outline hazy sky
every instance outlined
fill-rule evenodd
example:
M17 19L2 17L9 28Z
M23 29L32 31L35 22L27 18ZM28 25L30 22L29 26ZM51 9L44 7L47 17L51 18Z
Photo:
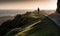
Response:
M56 9L57 5L56 7L57 0L0 0L0 9L6 9L4 10L11 9L19 9L17 10L22 9L37 9L38 7L42 10L43 9L47 10L46 9L48 10L51 9Z

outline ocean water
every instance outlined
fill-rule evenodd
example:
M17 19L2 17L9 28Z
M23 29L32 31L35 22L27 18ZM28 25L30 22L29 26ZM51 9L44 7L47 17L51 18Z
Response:
M27 10L0 10L0 17L3 16L14 16L18 14L23 14L27 12Z

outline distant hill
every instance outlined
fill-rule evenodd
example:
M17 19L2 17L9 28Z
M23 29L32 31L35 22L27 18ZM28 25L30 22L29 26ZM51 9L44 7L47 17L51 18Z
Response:
M8 20L11 20L15 17L11 16L2 16L4 17L0 17L0 25L4 22Z
M13 16L17 14L25 14L26 12L27 11L31 11L33 10L0 10L0 17L3 16Z

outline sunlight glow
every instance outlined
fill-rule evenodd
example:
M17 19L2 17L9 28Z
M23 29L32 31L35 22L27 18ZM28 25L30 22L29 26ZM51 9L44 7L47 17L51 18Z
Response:
M57 7L56 3L57 5L57 0L52 0L48 1L35 1L31 2L33 1L29 2L18 2L6 3L0 3L0 9L37 9L38 7L42 10L52 10L50 9L55 10Z

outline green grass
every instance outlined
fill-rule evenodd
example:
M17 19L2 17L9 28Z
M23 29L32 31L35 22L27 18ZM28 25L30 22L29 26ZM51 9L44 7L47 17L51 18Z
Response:
M26 17L24 18L26 18L23 23L27 25L23 26L23 28L20 27L20 30L19 28L16 30L14 30L9 33L8 32L6 36L13 36L17 34L20 36L60 36L60 29L59 28L53 21L46 17L39 14L34 15L32 16L38 16L40 18L36 18L28 17L30 18ZM20 32L24 31L25 28L30 25L36 22L37 21L38 21L41 20L41 21L42 22L38 23L32 27L33 28L29 30L25 32L24 32L21 34L19 34ZM16 33L11 33L13 32L18 32ZM24 23L25 22L27 23Z
M29 31L27 31L25 36L60 36L60 30L54 22L47 18L46 17L43 21L43 22L36 24L38 25L36 25L32 27L34 28Z

